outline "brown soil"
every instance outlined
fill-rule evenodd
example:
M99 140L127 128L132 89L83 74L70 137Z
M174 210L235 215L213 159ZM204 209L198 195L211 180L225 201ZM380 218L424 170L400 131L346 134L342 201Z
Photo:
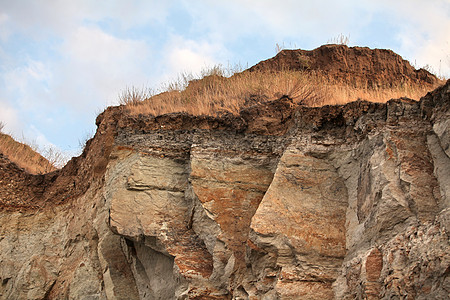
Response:
M301 50L284 50L278 53L275 57L261 62L249 69L249 71L274 70L275 71L286 69L293 70L305 70L313 72L320 72L325 74L332 78L358 86L379 87L393 87L408 83L414 83L432 86L438 83L443 83L434 75L423 69L416 70L410 63L391 50L381 49L372 49L365 47L348 47L344 45L325 45L311 51Z

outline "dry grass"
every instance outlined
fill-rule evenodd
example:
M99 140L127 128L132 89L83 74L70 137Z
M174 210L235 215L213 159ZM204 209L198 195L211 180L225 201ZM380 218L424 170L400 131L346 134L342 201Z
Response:
M229 77L222 77L223 73L216 67L209 72L203 72L203 79L193 79L193 76L182 75L178 79L166 85L163 93L154 95L146 90L132 89L126 90L120 97L121 102L130 114L141 114L158 115L174 112L185 112L195 115L219 115L225 112L237 114L241 108L253 105L259 102L274 100L286 95L293 99L296 103L308 106L317 106L343 104L360 99L376 102L386 102L392 98L406 97L417 100L435 87L419 87L407 84L392 88L373 88L362 85L357 86L346 84L341 81L328 78L323 75L296 71L266 72L245 72L237 73Z
M15 163L20 167L24 169L28 172L32 174L40 174L47 173L53 171L57 169L54 164L58 158L59 153L52 149L48 150L52 153L46 153L51 156L56 160L52 162L47 159L34 150L33 148L26 144L15 141L12 137L6 134L0 132L0 152L4 155L11 161Z
M348 45L350 40L349 36L347 36L341 33L337 36L328 40L327 43L328 44Z

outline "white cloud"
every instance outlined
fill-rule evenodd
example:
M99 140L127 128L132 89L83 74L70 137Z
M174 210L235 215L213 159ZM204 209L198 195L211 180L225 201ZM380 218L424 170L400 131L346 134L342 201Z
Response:
M169 63L173 70L188 70L195 73L200 72L203 66L209 65L214 63L214 60L210 57L203 55L196 51L192 49L188 48L182 48L180 47L172 50L169 56Z
M146 69L150 68L149 63L151 55L151 50L145 42L118 38L104 32L98 28L81 27L68 36L61 47L60 51L65 57L64 61L59 62L55 67L58 73L59 80L55 87L58 98L67 103L72 103L81 108L93 104L88 102L96 101L98 107L103 107L108 100L112 101L117 95L118 90L130 84L137 84L146 80Z
M49 147L56 148L57 148L54 144L49 141L45 135L32 124L30 124L29 129L29 136L33 136L33 140L30 140L29 143L30 143L37 146L34 147L38 147L42 149Z
M361 12L366 10L363 3L371 1L360 0L342 1L326 1L322 0L308 1L284 0L278 3L267 0L230 0L225 2L197 1L184 1L185 8L191 15L198 31L208 31L211 39L224 42L239 41L242 37L255 36L261 36L276 39L278 43L286 39L290 42L298 42L298 47L305 47L303 43L306 39L314 42L318 46L340 33L347 33L369 22L367 14Z
M275 35L281 36L310 35L316 35L320 36L329 34L338 28L342 32L347 32L350 28L351 24L362 18L359 4L362 1L328 1L318 0L309 2L305 1L288 0L283 1L281 5L276 5L271 1L264 0L262 1L247 1L247 10L252 12L258 16L259 21L266 23L267 28ZM238 1L234 0L237 6Z
M440 73L446 77L450 77L450 1L444 0L425 1L411 0L407 1L403 1L395 2L394 8L402 20L398 20L402 25L398 37L401 42L401 50L411 60L416 60L419 66L430 65L436 73ZM391 3L385 5L391 5Z
M48 2L44 2L29 0L21 1L3 1L2 4L3 15L6 15L12 22L10 26L35 38L42 38L50 34L54 34L62 36L76 28L82 23L91 21L95 22L103 20L116 20L124 30L137 25L141 25L152 20L161 22L166 17L168 8L170 4L162 1L145 1L133 0L124 2L120 1L102 1L80 0L75 1L55 0Z
M61 50L63 53L69 55L71 59L74 59L82 63L107 64L116 62L120 63L125 63L123 60L135 56L142 58L147 54L148 49L145 43L139 41L123 39L120 39L104 32L98 28L80 27L67 38Z
M0 120L5 126L2 130L2 132L6 133L10 133L16 135L22 132L23 130L23 122L20 121L17 110L12 107L5 101L0 99Z
M26 64L22 66L20 65L3 73L0 77L4 84L4 89L2 92L4 98L8 98L10 102L14 99L16 103L16 107L25 110L31 110L36 107L45 107L45 102L48 101L48 95L49 91L48 86L52 77L52 72L45 63L30 59L26 59ZM40 103L35 99L38 99L43 102Z
M171 76L184 72L191 72L195 75L198 75L203 69L214 66L227 52L223 45L210 43L206 41L196 41L183 38L179 36L173 36L166 46L166 55L165 60L168 67L168 75Z
M46 81L50 80L52 76L51 72L43 62L39 61L30 60L27 67L26 68L26 73L35 80L42 81Z

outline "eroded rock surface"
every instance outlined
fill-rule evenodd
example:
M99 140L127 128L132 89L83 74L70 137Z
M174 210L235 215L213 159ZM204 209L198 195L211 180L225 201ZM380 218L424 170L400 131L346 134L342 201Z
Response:
M259 108L243 111L241 116L199 117L177 114L155 117L122 115L120 108L110 108L98 118L98 133L81 158L75 160L63 171L39 177L27 175L1 157L2 207L0 214L0 298L7 299L446 299L450 292L449 266L450 186L449 129L450 81L418 102L402 99L380 104L359 101L345 105L317 108L297 107L284 98ZM270 112L269 106L280 110L283 120L263 117Z

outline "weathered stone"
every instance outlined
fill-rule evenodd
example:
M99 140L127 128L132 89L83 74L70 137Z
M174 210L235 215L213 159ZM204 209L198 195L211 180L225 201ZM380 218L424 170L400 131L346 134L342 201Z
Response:
M297 107L285 97L277 102L245 111L240 116L220 118L175 114L157 117L125 117L119 108L108 110L98 118L99 130L83 155L73 160L62 171L37 177L27 174L0 155L0 258L0 299L375 299L446 299L450 291L449 267L450 263L449 227L450 223L450 162L448 148L449 131L450 81L416 103L405 99L376 104L360 101L346 105L317 108ZM272 108L278 111L272 117L269 112ZM163 128L164 122L173 122Z
M368 299L379 299L380 293L381 284L379 281L381 273L383 266L383 256L381 252L375 247L369 254L367 258L366 257L365 268L366 276L367 280L365 294Z
M191 154L191 170L190 179L193 189L203 208L207 212L208 216L218 224L221 231L216 238L227 245L227 249L234 257L235 268L241 268L245 262L245 249L244 245L247 241L251 219L259 205L272 179L273 174L268 165L256 157L244 157L239 153L219 153L213 149L192 149Z
M107 199L110 204L110 227L117 233L134 242L127 243L132 249L127 252L133 257L134 265L134 272L144 283L146 277L151 282L144 287L138 287L141 295L154 295L145 297L151 299L164 299L169 297L168 291L172 291L170 297L175 297L175 289L174 282L179 272L183 277L207 280L212 273L212 259L204 244L191 229L190 220L192 214L191 205L185 197L185 191L188 181L188 173L186 161L169 158L164 158L132 152L128 150L119 150L116 157L126 157L108 172L112 177L108 184L115 187L109 188L112 192L108 194ZM160 262L170 269L155 275L154 269ZM166 289L160 289L158 282L165 282ZM154 252L151 257L145 252ZM119 172L121 176L115 177ZM166 271L168 275L163 275Z
M288 149L281 159L272 182L252 220L251 228L254 232L252 241L265 253L270 253L277 257L276 268L281 270L274 276L275 289L282 299L288 299L298 293L304 297L318 299L326 295L332 295L331 282L335 279L345 253L345 212L347 204L347 192L344 184L332 166L323 160L307 156L295 149Z

